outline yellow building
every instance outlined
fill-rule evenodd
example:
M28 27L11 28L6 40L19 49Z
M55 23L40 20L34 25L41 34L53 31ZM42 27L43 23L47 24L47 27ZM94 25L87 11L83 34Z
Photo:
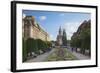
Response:
M26 39L29 38L40 39L44 41L50 41L50 39L49 35L45 30L44 32L44 28L43 30L37 22L36 24L35 18L32 16L25 16L27 17L23 18L23 33L22 33L24 38Z

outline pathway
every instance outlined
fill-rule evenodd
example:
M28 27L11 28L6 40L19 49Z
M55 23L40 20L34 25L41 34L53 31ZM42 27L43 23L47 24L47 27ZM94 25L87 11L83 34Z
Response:
M66 49L73 54L75 56L76 56L77 59L82 60L90 59L90 57L82 54L75 51L72 52L71 48L68 48L70 49Z
M55 50L56 49L53 49L49 52L47 52L41 55L37 56L37 57L26 61L26 63L33 62L41 62L45 61L48 56L52 54Z

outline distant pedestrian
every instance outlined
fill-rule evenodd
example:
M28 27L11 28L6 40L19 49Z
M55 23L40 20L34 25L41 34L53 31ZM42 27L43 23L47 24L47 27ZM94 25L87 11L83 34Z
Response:
M73 53L73 49L72 47L72 51Z
M77 49L76 47L76 51L77 53Z

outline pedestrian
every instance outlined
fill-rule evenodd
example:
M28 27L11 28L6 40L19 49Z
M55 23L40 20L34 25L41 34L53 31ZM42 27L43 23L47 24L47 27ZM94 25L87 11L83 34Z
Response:
M73 53L73 49L72 47L72 51Z

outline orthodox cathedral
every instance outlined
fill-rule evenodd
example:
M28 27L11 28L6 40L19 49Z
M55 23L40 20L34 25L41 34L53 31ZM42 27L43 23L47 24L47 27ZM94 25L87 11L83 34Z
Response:
M60 26L59 31L57 37L57 38L56 42L57 46L67 46L67 37L65 29L61 29L61 28Z
M60 26L59 31L59 32L57 36L57 45L61 46L63 44L62 37L62 31Z

